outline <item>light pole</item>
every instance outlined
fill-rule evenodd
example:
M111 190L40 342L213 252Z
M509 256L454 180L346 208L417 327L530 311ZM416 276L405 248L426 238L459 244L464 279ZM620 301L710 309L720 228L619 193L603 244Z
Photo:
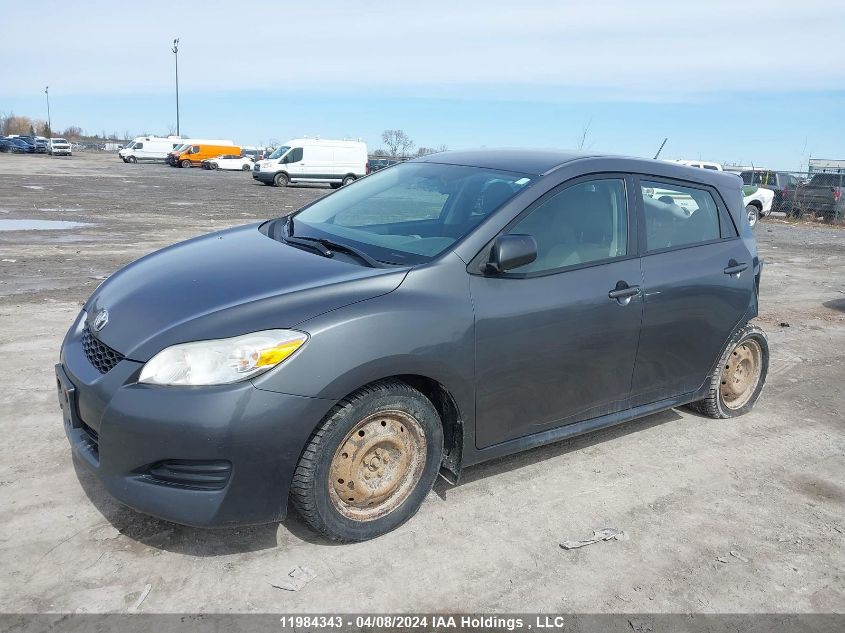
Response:
M180 136L179 103L179 95L178 72L178 50L179 38L175 38L173 42L172 51L175 57L175 68L176 90L176 98L177 132L177 136Z
M47 107L48 119L48 128L50 131L50 135L52 138L52 130L50 110L49 95L49 86L45 86L45 91Z

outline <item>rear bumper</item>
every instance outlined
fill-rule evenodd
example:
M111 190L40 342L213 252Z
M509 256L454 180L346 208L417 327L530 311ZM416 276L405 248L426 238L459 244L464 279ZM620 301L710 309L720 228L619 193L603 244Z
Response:
M248 381L224 386L196 388L161 387L136 383L142 364L124 359L103 375L87 360L77 333L82 329L79 318L65 341L56 374L66 434L76 457L89 468L113 497L138 511L174 522L199 527L257 524L281 520L285 517L290 484L297 461L310 434L334 403L328 400L295 396L261 390Z

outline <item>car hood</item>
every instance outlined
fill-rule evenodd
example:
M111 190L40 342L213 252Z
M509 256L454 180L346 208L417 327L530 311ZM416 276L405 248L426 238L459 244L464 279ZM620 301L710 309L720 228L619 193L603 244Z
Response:
M408 271L404 268L369 268L322 256L281 243L259 232L257 223L206 235L157 251L134 262L113 275L98 288L85 305L89 328L102 309L108 312L108 322L95 334L97 338L129 359L144 362L165 347L182 342L228 337L266 329L293 327L317 315L390 292L398 287Z

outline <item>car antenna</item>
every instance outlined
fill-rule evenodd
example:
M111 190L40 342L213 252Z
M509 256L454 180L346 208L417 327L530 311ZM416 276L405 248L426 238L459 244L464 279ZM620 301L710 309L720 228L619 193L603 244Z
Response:
M668 137L665 137L658 150L654 157L655 161L658 158L663 148L668 140Z

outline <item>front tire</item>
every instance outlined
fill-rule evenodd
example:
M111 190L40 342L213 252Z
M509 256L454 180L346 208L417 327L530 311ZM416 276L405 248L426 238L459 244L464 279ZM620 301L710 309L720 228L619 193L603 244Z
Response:
M418 391L399 381L387 380L362 388L336 405L313 434L300 457L291 486L291 499L300 514L312 528L330 540L344 542L364 541L391 531L413 516L431 489L439 471L442 454L443 436L440 418L431 402Z
M134 164L138 163L137 162L137 158L133 156L132 156L127 159L127 162Z
M189 160L187 159L180 162L182 168L188 168L192 167L192 162Z
M243 165L242 167L242 171L247 172L251 171L253 169L249 166L251 165Z
M702 414L712 418L731 418L745 414L754 407L764 387L769 363L769 349L766 334L761 328L751 324L747 324L736 332L727 345L718 363L708 379L708 394L704 399L691 404L690 407Z
M759 211L755 205L750 204L745 207L750 227L754 227L755 226L759 217Z
M283 173L277 173L274 178L273 184L278 187L286 187L289 183L289 178L287 174Z

